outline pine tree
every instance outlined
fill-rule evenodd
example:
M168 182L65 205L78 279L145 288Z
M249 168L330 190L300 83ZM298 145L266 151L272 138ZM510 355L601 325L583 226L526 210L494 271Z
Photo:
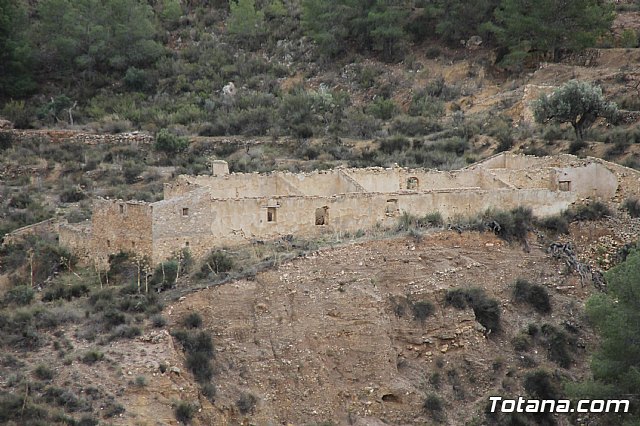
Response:
M25 35L26 23L26 12L22 2L14 0L0 0L0 97L7 96L20 96L33 90L35 86L30 73L31 50Z
M402 43L406 36L403 26L409 12L400 6L390 6L386 0L377 0L373 10L369 12L367 17L368 27L368 36L371 40L373 49L382 53L382 59L387 62L399 59L403 56Z
M505 57L505 64L521 64L524 58L532 54L549 54L552 60L557 60L562 50L576 50L585 48L593 45L597 37L610 28L614 15L612 7L598 0L575 0L571 1L557 0L541 0L534 2L527 0L502 0L495 12L495 22L486 24L484 28L495 34L498 42L509 50L509 54Z
M256 47L259 42L259 38L264 35L265 25L264 13L256 9L254 0L238 0L230 2L230 12L227 27L229 33L237 37L238 41L250 48Z
M153 40L156 33L153 11L149 5L139 0L42 0L37 7L39 19L33 35L34 41L40 52L40 61L44 68L51 70L55 69L62 73L73 71L83 71L86 75L96 71L125 70L130 66L146 67L156 60L163 52L163 47Z
M615 414L610 414L610 424L617 424L637 424L640 419L640 406L638 406L638 395L640 395L640 250L634 250L623 263L611 269L605 274L607 282L607 293L596 294L589 299L586 308L588 316L601 338L600 348L593 357L591 367L593 378L584 382L567 385L569 393L577 399L631 399L630 412L622 414L617 420Z

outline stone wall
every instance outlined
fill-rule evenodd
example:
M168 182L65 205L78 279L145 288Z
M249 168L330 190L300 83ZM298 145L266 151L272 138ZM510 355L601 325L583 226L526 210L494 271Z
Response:
M83 262L90 262L94 260L99 260L94 249L94 244L92 236L92 229L91 224L75 224L61 223L58 228L59 244L69 249ZM105 259L100 259L103 264Z
M259 174L233 174L221 176L181 176L173 183L165 186L165 200L150 204L146 203L98 200L94 206L92 232L89 239L85 230L73 232L65 227L61 234L61 241L85 251L103 259L120 250L149 255L155 264L170 257L183 248L188 248L195 258L202 258L213 248L272 238L290 234L309 237L322 233L352 232L377 226L395 226L402 211L418 216L437 211L446 219L478 214L489 208L508 209L522 205L529 206L537 216L554 215L585 198L620 199L622 195L620 182L627 182L639 191L640 174L635 171L599 160L577 158L572 156L530 157L508 154L500 154L465 169L449 172L395 168L343 169L302 174L283 173Z
M54 218L19 228L5 235L2 240L2 245L12 244L18 240L23 238L28 235L34 235L55 234L58 230L58 222Z
M543 189L505 189L493 190L455 189L422 192L372 193L353 193L336 195L331 197L289 196L263 197L221 200L209 197L205 192L198 192L189 197L188 214L183 213L187 200L176 199L154 204L153 238L154 261L158 262L174 254L176 250L187 247L196 258L204 256L214 247L229 246L261 239L269 239L288 234L310 237L321 233L352 232L377 226L394 226L403 211L420 216L437 211L446 219L477 214L497 205L504 210L521 205L531 206L536 215L543 216L559 213L577 199L574 192L556 192ZM319 215L323 216L322 224L318 224Z
M133 252L152 256L153 252L152 237L152 205L147 203L130 201L94 199L92 219L92 248L97 258L104 260L111 254L121 252Z
M154 137L144 132L131 132L116 134L101 134L91 133L73 130L53 130L49 129L41 130L32 130L11 129L2 131L9 133L16 140L39 138L53 143L57 143L65 141L92 145L105 144L152 144L154 141Z
M502 153L473 166L474 169L485 168L494 175L518 188L545 188L557 191L575 191L580 198L612 199L618 190L620 178L619 174L639 176L637 172L619 165L595 158L580 159L570 155L564 155L544 157L533 157Z

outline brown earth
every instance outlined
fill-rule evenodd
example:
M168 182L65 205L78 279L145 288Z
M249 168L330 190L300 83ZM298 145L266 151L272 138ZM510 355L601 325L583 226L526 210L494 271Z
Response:
M434 423L423 407L426 395L437 394L444 402L445 424L458 425L482 421L489 395L523 396L522 379L531 371L542 367L556 376L574 380L588 376L588 358L596 346L594 335L584 319L584 302L594 289L545 252L550 238L530 234L528 253L521 244L508 244L489 233L433 231L419 237L396 237L373 241L346 241L336 246L312 252L257 275L251 280L241 280L196 291L166 305L163 315L169 319L166 328L154 329L147 323L142 337L99 345L82 338L83 320L55 332L57 342L63 342L64 355L47 347L33 353L15 352L10 354L30 365L46 364L56 372L53 385L65 388L94 403L105 421L120 425L156 425L177 424L173 410L178 401L192 402L199 408L193 424L207 425L248 424L262 425L347 424L370 425L382 424L405 425ZM620 218L607 221L572 224L571 234L557 239L574 243L579 258L605 270L611 263L615 252L624 244L638 239L640 221ZM213 404L203 396L191 373L184 366L185 355L169 331L180 328L185 315L199 312L216 345L214 380L218 392ZM561 368L548 358L548 349L540 339L527 351L516 352L512 339L531 323L574 330L576 341L570 368ZM476 320L472 309L458 310L444 303L449 288L479 286L500 303L502 331L489 334ZM542 285L551 293L552 313L544 315L513 299L513 284L519 277ZM434 314L423 322L414 319L410 305L417 301L430 301L435 307ZM258 397L254 411L242 416L236 402L243 392ZM88 366L79 359L96 346L106 355L104 360ZM122 404L123 412L107 419L110 403ZM5 388L12 379L7 369L0 382ZM575 424L575 419L558 418L559 425ZM139 377L144 377L145 386L135 384Z
M571 323L583 327L583 304L592 289L580 285L578 277L565 274L564 266L546 254L543 246L534 243L527 254L520 245L509 245L489 234L444 232L427 235L420 241L404 238L349 244L316 252L256 276L252 281L243 280L197 292L168 307L172 326L190 312L200 312L215 341L218 397L212 406L202 398L201 424L312 424L331 421L337 424L376 424L374 419L391 424L421 424L432 422L421 407L427 394L436 392L446 400L447 424L464 424L480 416L490 394L506 393L514 396L523 393L519 379L534 365L561 370L548 360L544 347L537 347L525 354L515 353L510 339L530 323ZM461 311L445 305L444 297L448 288L478 286L500 302L503 331L487 335L471 309ZM520 277L543 285L552 293L553 313L545 316L512 301L513 284ZM429 300L436 306L435 314L423 323L412 318L411 311L397 312L397 302L406 296L410 300ZM243 391L259 397L255 412L246 418L240 415L234 403ZM561 372L573 378L582 377L587 370L585 349L576 351L571 368ZM578 332L579 347L591 348L594 342L585 329ZM430 382L435 372L443 379L439 387Z

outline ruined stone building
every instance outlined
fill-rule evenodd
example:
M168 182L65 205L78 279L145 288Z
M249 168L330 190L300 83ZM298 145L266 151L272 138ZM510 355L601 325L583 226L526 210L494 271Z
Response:
M215 162L212 175L181 176L164 187L164 200L153 203L99 199L95 200L90 225L60 225L60 243L70 248L82 257L103 262L113 253L127 251L149 256L155 264L187 247L195 258L203 257L214 248L273 238L289 234L309 237L320 233L353 232L379 226L395 226L402 211L421 216L431 212L440 212L444 218L472 215L490 208L507 209L522 205L531 207L537 216L557 214L573 203L587 198L609 200L617 196L621 180L627 179L638 188L638 172L597 159L579 159L568 155L542 158L507 154L500 154L460 170L448 172L422 169L391 168L337 169L296 174L287 172L230 174L225 162Z

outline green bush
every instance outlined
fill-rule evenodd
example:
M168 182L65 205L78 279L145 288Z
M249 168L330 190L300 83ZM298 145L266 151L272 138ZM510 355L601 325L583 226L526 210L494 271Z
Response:
M154 327L158 328L162 328L163 327L167 324L167 320L164 316L160 314L157 314L151 317L151 321Z
M612 215L612 212L606 204L600 201L594 201L587 204L583 204L573 207L565 212L567 219L571 221L592 221L599 220Z
M442 126L438 120L420 116L415 116L399 115L391 122L390 133L411 136L428 135L443 130Z
M217 393L217 389L215 385L212 383L207 383L203 385L201 389L202 393L209 401L213 402L215 401L215 397Z
M73 203L78 202L86 198L85 193L76 187L70 187L63 190L60 194L60 201L64 203Z
M445 303L458 309L463 309L467 307L472 307L477 321L489 331L496 332L500 330L500 322L501 312L499 302L494 299L490 299L482 289L474 287L465 289L459 288L448 290L445 299Z
M175 285L178 271L178 262L174 260L170 260L162 263L158 266L157 266L151 279L149 282L159 290L163 290L171 288Z
M16 395L2 391L0 394L0 423L5 424L31 424L36 425L51 424L47 421L48 417L48 412L45 408L25 400L23 396Z
M147 380L148 379L144 376L137 376L134 382L135 386L141 388L146 387L148 383Z
M523 352L527 351L531 348L532 342L530 336L523 334L519 334L512 339L512 344L515 351L519 352Z
M381 97L377 97L373 102L368 105L366 110L368 114L372 115L376 118L383 120L388 120L394 117L398 112L398 108L394 102L390 99L385 99Z
M48 381L52 380L55 374L55 372L49 367L43 364L39 364L33 372L34 376L40 380L47 381Z
M544 324L541 328L541 330L545 345L548 351L548 358L563 368L569 368L571 364L572 360L569 350L575 346L575 340L562 330L550 324Z
M363 138L369 138L375 135L380 130L381 124L379 120L374 117L355 107L347 108L347 115L346 119L347 127L346 132L349 136Z
M127 322L127 316L118 310L114 308L110 308L110 309L103 313L102 317L108 330L114 328Z
M525 241L528 233L532 226L533 216L531 208L519 206L509 211L487 211L484 215L485 220L496 235L507 241Z
M153 84L150 77L145 70L139 69L135 67L129 67L126 72L123 81L126 88L132 91L139 91L143 92L151 88Z
M200 273L200 277L207 277L210 273L215 274L225 273L230 271L235 267L233 259L229 254L222 250L214 250L206 257L201 268Z
M414 318L415 319L423 322L427 318L435 313L435 307L432 302L426 301L417 301L419 302L414 302L411 306Z
M538 284L532 284L527 281L522 279L518 279L515 284L514 289L514 299L518 302L523 302L527 303L537 311L544 314L550 313L552 311L549 294L546 288Z
M552 124L544 128L542 136L543 139L549 142L554 142L558 140L565 140L570 138L566 135L566 131L559 126L561 125L556 124Z
M206 353L202 352L195 352L193 353L189 353L186 358L186 366L193 374L195 378L198 383L205 383L211 380L213 373L213 369L210 362L210 357Z
M185 150L188 147L189 143L186 138L177 136L166 129L161 129L156 136L155 149L158 151L164 152L168 154L175 154Z
M98 350L96 349L92 349L85 353L82 358L82 362L86 364L91 365L104 359L104 354Z
M620 47L625 48L634 48L638 47L638 36L635 30L630 28L626 28L622 33L619 40Z
M551 374L544 370L538 370L531 372L526 375L523 383L524 387L528 394L535 398L544 400L559 399L561 396L557 388L553 383Z
M70 301L74 298L82 297L90 293L90 289L86 283L76 282L69 286L65 283L57 283L47 288L44 292L42 299L44 302L48 302L63 299Z
M34 204L34 201L29 193L25 191L17 193L9 199L9 207L20 209L25 209Z
M214 356L214 349L210 334L204 331L196 331L178 330L171 333L181 344L185 352L189 353L202 352L206 354L211 358Z
M428 213L424 216L422 218L418 218L417 225L421 227L439 227L443 225L444 221L442 216L440 212L431 212L433 213Z
M14 304L22 306L27 305L31 303L33 299L35 294L32 288L26 285L19 285L10 289L4 296L4 302L10 304Z
M245 415L249 413L252 413L258 401L257 397L252 394L247 392L243 392L240 396L236 402L236 405L241 414Z
M569 223L564 215L554 215L543 218L537 221L537 225L545 229L561 234L565 234L569 233Z
M465 309L467 305L469 297L468 296L467 291L459 288L455 288L457 289L452 289L447 291L445 299L446 304L460 310Z
M202 325L202 318L199 313L194 312L189 314L184 318L183 323L186 328L200 328Z
M27 106L24 100L9 100L4 106L1 111L1 115L11 121L17 129L23 129L30 128L34 115L34 111Z
M423 409L435 422L441 423L445 421L444 404L443 400L439 396L435 394L429 394L426 398L423 404Z
M0 131L0 152L2 152L10 148L13 144L13 134L7 131Z
M213 375L213 369L210 362L214 355L214 348L210 334L204 331L175 330L171 333L181 344L184 351L187 355L186 360L186 366L192 372L199 383L204 384L210 381Z
M138 162L132 160L128 160L123 163L122 168L122 172L124 177L127 184L132 184L137 181L144 170L144 166Z
M184 401L180 401L175 407L174 412L176 419L181 423L185 424L189 424L193 418L196 412L196 407L189 403Z
M121 324L115 328L109 336L108 340L113 341L119 339L131 339L139 336L142 334L142 330L140 327L131 325Z
M444 102L430 94L428 90L423 90L414 94L408 111L411 116L420 116L430 118L438 118L444 115L445 111Z
M622 206L628 213L631 217L636 218L640 217L640 201L636 198L629 198L627 199L626 199Z
M402 136L392 136L394 137L387 138L380 141L379 150L387 154L392 154L399 151L403 151L409 149L411 146L411 142L406 138Z

